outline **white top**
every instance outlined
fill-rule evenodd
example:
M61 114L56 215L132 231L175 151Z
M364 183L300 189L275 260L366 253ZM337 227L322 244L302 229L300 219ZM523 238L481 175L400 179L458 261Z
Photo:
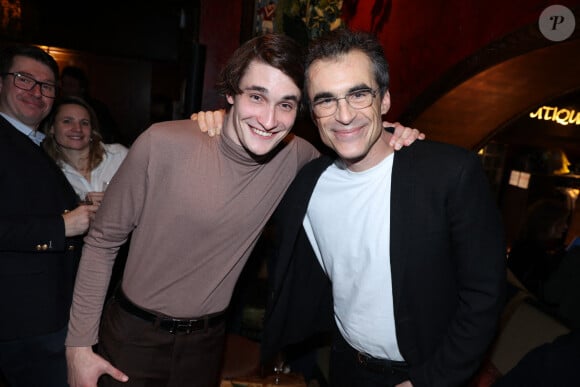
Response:
M352 347L373 357L400 361L404 360L398 349L394 319L390 262L390 201L393 154L374 167L359 173L350 171L339 161L330 166L321 176L311 197L303 225L320 263L332 282L335 320L342 335Z
M80 198L84 198L87 192L100 192L105 190L106 186L110 181L125 158L128 152L127 148L120 144L102 144L105 150L105 153L102 161L91 173L91 180L90 182L78 171L68 163L60 161L59 164L67 179L73 187L75 191Z

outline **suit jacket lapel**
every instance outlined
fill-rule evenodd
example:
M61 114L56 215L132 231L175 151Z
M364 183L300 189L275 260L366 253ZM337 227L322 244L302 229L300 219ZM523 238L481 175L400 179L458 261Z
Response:
M414 232L412 214L409 210L413 207L415 195L415 188L412 164L413 160L413 147L407 147L395 152L392 174L391 187L390 250L391 275L393 291L393 299L395 315L397 315L402 304L402 291L404 284L406 266L409 256L406 251L406 247L413 242L412 238Z
M276 267L272 272L276 276L282 276L272 282L278 287L274 290L278 291L282 282L281 279L287 271L294 245L301 230L303 221L307 210L309 201L313 191L319 178L323 172L334 160L327 156L323 156L315 160L304 166L288 189L272 218L273 230L273 239L277 241L279 246ZM278 221L278 217L284 221L282 222ZM276 228L283 227L283 230Z
M50 157L41 146L37 145L24 134L17 129L0 114L0 138L4 137L4 141L10 141L17 147L29 155L26 159L26 162L36 165L41 165L45 164L52 174L56 176L58 182L58 186L61 186L65 194L64 198L65 202L65 209L75 209L78 200L77 196L73 188L60 168Z

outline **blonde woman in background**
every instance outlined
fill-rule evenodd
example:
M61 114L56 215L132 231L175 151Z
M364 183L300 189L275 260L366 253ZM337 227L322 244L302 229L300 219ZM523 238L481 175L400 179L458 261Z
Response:
M71 96L62 98L55 102L53 110L43 123L43 131L47 135L42 144L43 148L62 170L81 201L89 201L99 205L102 200L106 187L123 161L128 151L126 147L120 144L107 144L103 143L96 114L92 107L84 100L78 97Z

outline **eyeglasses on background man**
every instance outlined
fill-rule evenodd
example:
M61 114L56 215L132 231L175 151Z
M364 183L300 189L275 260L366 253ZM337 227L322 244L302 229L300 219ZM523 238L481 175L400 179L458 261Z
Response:
M37 84L40 86L40 91L42 96L49 98L55 98L57 89L55 84L43 82L38 81L31 77L17 72L12 72L10 73L4 73L4 75L9 75L13 76L14 86L20 89L28 91L32 90Z

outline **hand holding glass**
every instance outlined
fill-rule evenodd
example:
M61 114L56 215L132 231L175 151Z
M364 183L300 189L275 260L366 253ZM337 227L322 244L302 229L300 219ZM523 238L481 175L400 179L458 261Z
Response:
M85 194L81 196L80 205L100 205L102 201L104 196L104 192L90 191L92 192L86 192Z

